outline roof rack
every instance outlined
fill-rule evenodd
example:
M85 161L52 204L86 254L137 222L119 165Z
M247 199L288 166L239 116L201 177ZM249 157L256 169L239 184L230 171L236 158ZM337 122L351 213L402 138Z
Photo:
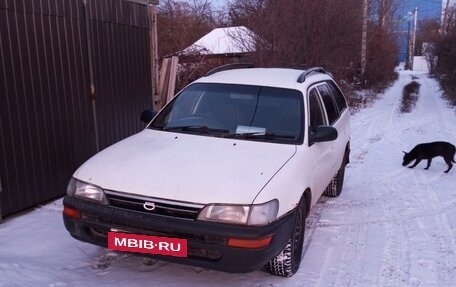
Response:
M308 69L307 68L304 72L303 70L302 74L298 77L297 82L299 83L303 83L306 79L307 76L312 73L316 72L326 74L328 74L324 68L320 67L313 67Z
M208 72L207 73L205 76L209 76L216 73L223 71L235 69L248 68L253 68L254 66L253 64L247 63L231 63L233 64L228 64L224 65L214 68Z

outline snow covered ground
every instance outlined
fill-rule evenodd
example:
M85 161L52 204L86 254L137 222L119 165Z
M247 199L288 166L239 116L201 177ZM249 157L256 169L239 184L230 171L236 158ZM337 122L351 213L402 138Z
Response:
M397 82L370 107L355 114L352 119L352 148L351 163L347 166L345 186L340 198L322 198L312 212L307 222L304 256L299 272L291 278L285 279L272 276L262 271L245 274L229 274L192 267L154 261L144 265L140 256L116 253L72 239L65 230L61 217L61 201L54 202L29 213L7 219L0 227L0 286L456 286L456 167L447 174L442 172L447 168L442 158L435 159L428 171L423 170L425 161L413 169L401 167L403 151L409 151L417 143L440 140L456 143L456 111L448 107L442 98L437 83L422 72L401 71ZM410 114L399 114L399 108L403 86L412 80L412 75L421 84L419 98L415 109Z

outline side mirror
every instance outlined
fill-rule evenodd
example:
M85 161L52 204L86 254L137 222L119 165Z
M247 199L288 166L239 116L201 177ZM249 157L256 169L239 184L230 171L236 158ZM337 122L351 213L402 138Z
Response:
M333 127L327 126L318 126L316 130L316 132L310 134L309 139L309 145L313 144L314 143L321 142L332 141L337 139L338 135L337 129Z
M144 110L141 114L140 116L140 120L145 123L147 124L150 123L157 113L151 110Z

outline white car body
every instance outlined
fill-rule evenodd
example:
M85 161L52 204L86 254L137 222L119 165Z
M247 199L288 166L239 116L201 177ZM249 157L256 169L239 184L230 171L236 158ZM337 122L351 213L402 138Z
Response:
M349 139L349 114L347 109L334 125L338 130L338 140L320 143L309 146L309 138L306 132L303 144L294 146L281 144L217 138L157 131L146 129L106 149L81 166L74 174L75 178L104 188L133 194L202 204L220 203L248 204L265 202L277 197L280 201L278 218L296 206L303 192L309 188L312 193L311 207L314 205L342 164L345 149ZM314 82L328 80L328 74L312 74L312 81L297 84L295 80L301 71L297 70L277 69L271 74L271 69L248 69L222 72L194 81L206 83L225 83L292 88L300 91L305 95ZM304 101L305 115L309 116L308 102Z
M349 111L345 99L331 76L321 69L300 70L292 69L257 69L250 68L215 72L192 83L163 108L144 130L109 147L92 157L74 173L64 205L65 226L75 238L105 247L104 234L113 228L146 234L165 234L170 228L172 236L192 237L192 233L224 237L228 243L234 237L240 245L223 244L215 247L213 243L201 242L208 248L216 248L222 255L219 261L203 262L188 260L190 264L231 272L244 272L256 269L270 260L269 272L281 276L291 276L299 267L305 217L323 193L329 196L338 196L342 188L345 166L348 162L350 148ZM198 214L191 221L172 218L175 206L193 207ZM210 110L213 118L197 115L197 110L204 111L212 98L222 110ZM296 263L272 259L280 250L299 259ZM155 203L173 206L165 216L154 214ZM253 240L255 253L244 251L244 240ZM241 107L250 109L249 120L241 121L246 112L239 112ZM222 104L222 94L231 101L245 106ZM131 212L123 203L130 199L135 202L127 204L136 205ZM248 213L241 220L231 211ZM241 257L244 264L232 264L232 259ZM221 117L223 112L232 108L228 117ZM111 206L110 199L120 202L118 206ZM231 120L234 116L238 119L231 127ZM274 271L277 264L286 266ZM270 108L276 113L266 113ZM217 208L224 212L219 214Z
M108 190L113 190L137 195L203 204L218 203L250 204L254 202L255 197L266 184L277 172L295 153L297 147L290 145L272 144L261 142L242 141L156 131L147 129L110 147L95 156L83 165L75 172L74 177L83 181L94 184ZM271 154L267 158L264 154Z

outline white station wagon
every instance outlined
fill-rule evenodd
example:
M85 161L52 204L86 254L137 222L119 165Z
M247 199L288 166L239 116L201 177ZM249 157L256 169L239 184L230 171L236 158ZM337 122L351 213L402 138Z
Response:
M346 165L349 161L350 144L349 127L349 113L345 98L330 74L320 67L305 70L273 68L254 68L246 65L234 64L217 68L183 89L157 115L145 111L141 118L149 124L144 130L99 152L76 170L69 184L64 203L63 217L66 228L74 238L114 250L135 252L163 260L228 272L248 272L262 268L275 275L288 277L297 272L301 261L306 216L322 194L334 197L341 193Z

